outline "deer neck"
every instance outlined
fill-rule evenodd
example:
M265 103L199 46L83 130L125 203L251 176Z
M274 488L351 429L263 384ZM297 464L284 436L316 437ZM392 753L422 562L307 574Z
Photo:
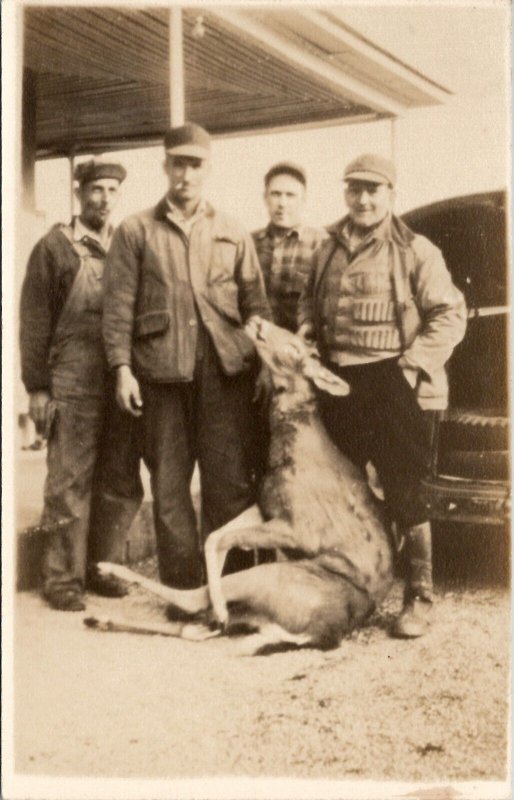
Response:
M281 393L273 397L270 420L271 428L270 467L273 470L281 467L294 466L295 462L295 451L303 430L311 426L318 415L315 399L313 393L305 402L292 404L286 393Z

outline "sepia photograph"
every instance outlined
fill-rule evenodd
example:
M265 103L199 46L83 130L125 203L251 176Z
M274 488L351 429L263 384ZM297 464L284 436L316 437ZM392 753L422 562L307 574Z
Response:
M2 797L6 800L304 800L508 800L511 796L511 198L511 4L506 0L288 2L136 0L5 0L2 4L3 251L2 516Z

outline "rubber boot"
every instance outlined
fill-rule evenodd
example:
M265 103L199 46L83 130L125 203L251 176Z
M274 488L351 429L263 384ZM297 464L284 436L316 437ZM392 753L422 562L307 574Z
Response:
M401 613L394 623L391 633L395 638L417 638L424 635L428 631L430 623L428 618L433 604L432 589L432 540L430 523L426 522L410 528L405 531L405 548L408 565L408 574L404 594L404 605Z

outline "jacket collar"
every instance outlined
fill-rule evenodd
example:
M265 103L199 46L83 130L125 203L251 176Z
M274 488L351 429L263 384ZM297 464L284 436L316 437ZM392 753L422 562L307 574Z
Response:
M167 194L157 204L154 210L154 217L159 220L165 221L170 210ZM205 201L205 216L212 217L215 215L215 210L209 202Z
M264 239L274 239L277 233L277 229L272 222L268 222L265 228L263 228L255 234L256 238L261 240ZM288 236L292 236L294 233L299 239L302 234L302 225L295 225L291 228L288 228L283 235L282 239L287 239Z
M107 252L112 238L113 228L110 224L107 229L105 238L101 238L97 232L85 226L78 215L72 220L73 238L74 242L83 242L88 245L92 244L100 248L103 252Z
M78 218L74 217L69 224L57 223L52 229L58 230L66 239L72 247L76 244L80 244L87 247L93 256L98 256L101 258L105 258L110 241L112 237L113 227L109 228L109 239L106 249L97 237L93 235L93 232L80 225L77 227L76 223Z
M401 247L405 248L409 246L413 240L415 235L413 231L397 216L391 215L382 222L373 232L373 238L380 239L387 241L393 241ZM327 226L327 232L331 238L344 241L342 233L350 219L349 215L347 215L331 225Z

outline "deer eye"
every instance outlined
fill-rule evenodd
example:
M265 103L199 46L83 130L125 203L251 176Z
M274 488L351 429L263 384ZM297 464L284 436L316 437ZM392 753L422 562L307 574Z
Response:
M284 356L289 360L296 362L300 361L303 357L301 350L292 343L289 343L284 346L283 351Z

